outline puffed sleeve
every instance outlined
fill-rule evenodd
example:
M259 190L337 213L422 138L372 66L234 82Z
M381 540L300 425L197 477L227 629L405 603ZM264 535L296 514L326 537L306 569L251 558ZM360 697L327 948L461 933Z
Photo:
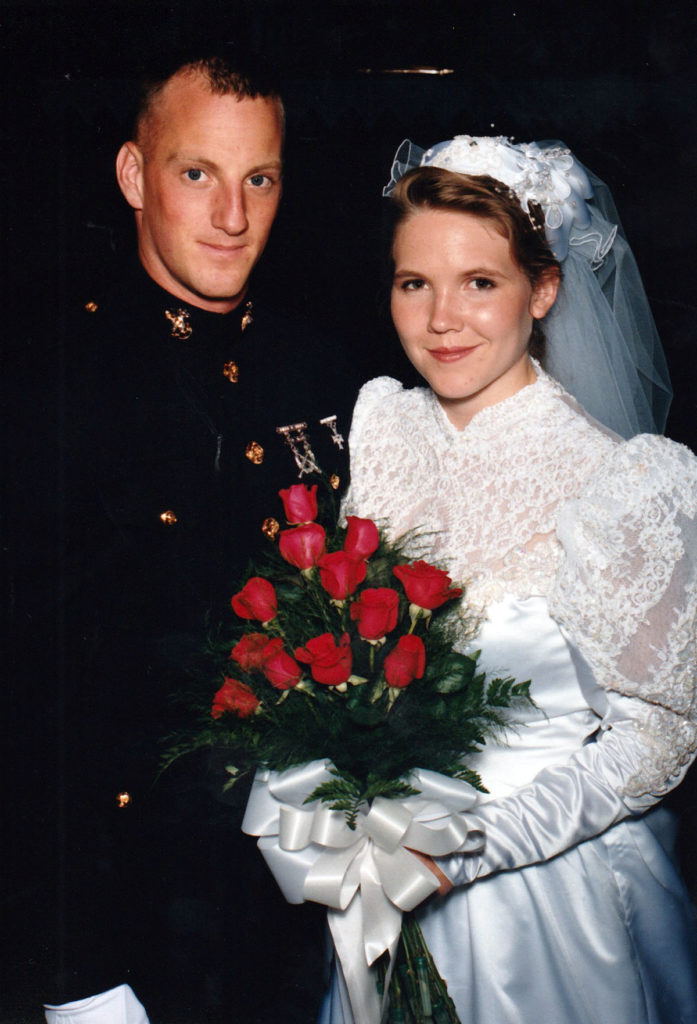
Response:
M643 435L616 447L576 499L560 507L557 528L564 555L548 608L577 654L587 663L607 699L596 741L583 746L567 763L549 767L510 796L481 805L470 824L486 832L486 852L477 860L456 854L441 865L457 885L494 872L542 861L602 832L622 818L646 811L682 779L697 750L696 654L697 634L697 459L685 448L658 436Z
M401 382L386 376L382 376L369 381L361 387L353 412L349 442L351 457L351 483L342 503L342 514L373 514L380 497L382 487L386 485L382 478L386 468L389 469L396 454L394 447L390 452L390 458L385 459L385 444L386 430L391 436L392 430L385 422L385 400L404 391Z

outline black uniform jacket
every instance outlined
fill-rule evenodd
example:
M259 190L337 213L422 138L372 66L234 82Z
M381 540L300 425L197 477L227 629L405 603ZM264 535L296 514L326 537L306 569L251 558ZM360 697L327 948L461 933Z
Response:
M104 915L118 902L122 937L101 958L121 964L123 949L133 950L133 907L140 916L141 931L161 943L172 904L181 895L216 904L230 921L252 914L245 902L246 879L263 877L265 888L276 889L250 839L243 839L256 863L223 881L215 864L239 851L239 816L201 791L201 766L184 766L155 784L160 737L182 719L169 697L186 682L185 665L202 645L207 627L230 616L230 597L240 587L250 557L269 543L276 526L285 527L278 490L297 482L316 483L319 468L341 489L347 483L350 413L360 381L348 347L338 336L272 308L257 295L226 315L203 312L169 295L137 268L106 298L85 296L69 332L65 403L65 553L63 585L66 659L65 718L70 736L66 773L68 784L68 910L90 874L93 892L104 892ZM70 951L71 937L81 931L74 914L68 925L68 960L83 968L91 940ZM194 969L192 956L180 954L180 967ZM130 794L130 806L118 808L118 793ZM175 916L174 931L187 932L188 924ZM111 971L103 984L129 980ZM159 885L162 907L153 913ZM210 949L210 934L196 948ZM148 977L160 979L152 963ZM214 829L223 821L224 839Z

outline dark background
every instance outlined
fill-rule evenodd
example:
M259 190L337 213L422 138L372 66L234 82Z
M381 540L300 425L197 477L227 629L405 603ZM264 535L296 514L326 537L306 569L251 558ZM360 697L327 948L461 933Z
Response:
M281 74L288 111L287 175L282 210L258 275L292 306L348 329L361 361L395 342L385 314L383 188L395 148L406 136L424 147L458 133L511 135L520 140L560 139L612 188L665 345L676 394L667 433L694 448L697 444L694 356L697 328L694 276L697 57L695 8L685 3L476 3L435 0L332 0L197 0L186 4L148 0L0 2L0 59L3 81L3 152L0 173L5 295L0 313L6 407L24 412L3 450L5 522L2 547L7 566L2 613L11 633L39 646L53 623L28 620L20 563L32 547L30 509L13 500L16 468L30 464L34 491L45 506L60 504L52 482L51 452L32 446L31 420L41 420L43 398L61 378L64 313L70 302L97 297L133 246L131 215L113 180L113 158L126 136L134 80L149 57L198 41L213 48L228 41L263 52ZM0 915L5 931L0 959L7 980L0 992L1 1021L41 1021L39 980L55 967L60 897L60 805L71 796L61 787L61 752L71 740L42 711L42 696L54 683L50 665L38 679L16 643L8 657L2 716L4 754L2 843L8 858ZM682 850L685 873L693 886L695 782L690 778L674 801L684 811ZM390 74L387 70L418 66L453 69L450 75Z

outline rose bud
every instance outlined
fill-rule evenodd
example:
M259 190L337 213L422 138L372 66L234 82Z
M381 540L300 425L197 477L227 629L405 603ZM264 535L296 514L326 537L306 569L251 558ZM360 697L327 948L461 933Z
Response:
M279 551L283 558L292 565L301 570L306 570L315 566L319 558L323 555L325 548L325 531L320 525L313 523L308 523L280 532Z
M256 633L244 634L240 641L232 648L229 659L236 661L243 671L250 671L262 668L262 659L264 650L269 643L268 635Z
M352 654L349 635L345 632L337 645L333 635L329 633L325 633L308 641L304 648L297 648L294 655L299 661L309 665L312 676L315 681L322 684L335 686L346 682L351 675L352 663Z
M315 520L318 511L316 494L318 489L316 484L310 488L302 484L294 484L290 488L278 491L283 502L286 519L289 524L309 523Z
M259 700L250 688L240 681L233 678L226 677L223 684L215 696L211 712L212 718L219 719L224 713L229 712L236 714L239 718L245 718L253 714L260 704Z
M396 646L386 657L384 663L385 676L390 687L407 687L414 679L422 679L425 668L425 648L421 638L412 634L400 637Z
M286 690L296 686L302 675L302 670L296 662L283 648L283 641L279 638L275 638L268 641L263 657L262 671L269 682L277 689Z
M399 596L397 592L390 588L368 588L362 592L358 599L351 606L351 618L357 621L357 628L361 637L366 640L377 640L382 638L397 625Z
M377 527L372 520L347 515L347 531L344 543L344 551L351 557L355 559L367 559L378 549L380 539Z
M246 619L255 619L260 621L264 624L272 620L277 612L277 600L273 585L265 579L260 577L252 577L238 594L234 595L231 601L234 612L240 617Z
M343 600L355 591L356 587L365 579L367 568L366 562L361 559L360 561L353 558L344 551L338 551L323 555L317 564L319 569L321 584L334 600Z
M413 604L424 610L434 610L449 600L460 597L463 589L457 588L450 589L452 582L446 571L435 568L424 561L417 561L411 565L399 565L394 568L393 572L403 584L408 600Z

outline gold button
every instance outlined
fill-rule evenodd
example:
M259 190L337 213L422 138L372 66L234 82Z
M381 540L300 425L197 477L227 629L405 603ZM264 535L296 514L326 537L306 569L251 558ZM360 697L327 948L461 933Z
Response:
M117 794L116 799L117 804L118 808L124 808L128 806L131 802L131 795L126 791L122 791Z
M223 375L232 383L237 383L239 379L239 369L237 365L234 361L230 360L223 365Z
M334 474L330 478L330 484L333 490L337 490L340 485L340 479L338 475Z
M245 452L247 458L255 465L259 465L263 462L264 454L263 446L254 441L252 441L247 444Z
M85 304L85 310L90 313L96 312L98 308L98 304L94 301L90 301Z
M274 540L280 529L280 524L274 517L267 517L262 524L262 533L271 540Z
M175 513L171 510L167 510L160 514L160 518L163 523L167 525L174 525L179 520Z

